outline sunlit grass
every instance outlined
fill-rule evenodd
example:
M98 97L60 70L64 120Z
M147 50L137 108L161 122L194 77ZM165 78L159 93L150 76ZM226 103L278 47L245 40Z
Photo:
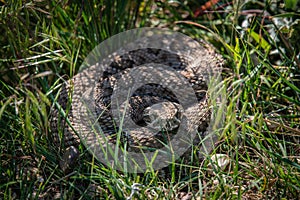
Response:
M234 2L223 1L216 4L213 8L224 6L225 10L212 11L194 18L192 13L195 6L199 7L207 1L202 1L197 4L163 1L150 2L126 1L60 1L56 3L52 1L29 1L14 0L0 2L0 28L2 35L0 39L0 73L0 134L0 198L6 199L73 198L91 198L97 196L104 199L125 199L130 196L139 199L171 199L190 193L194 198L217 199L262 199L277 198L298 199L300 188L300 144L300 120L299 46L296 42L299 38L299 16L294 5L295 1L287 1L289 10L285 9L284 4L278 5L256 1ZM49 126L50 108L55 107L56 95L61 84L76 74L83 60L94 47L110 36L129 29L144 26L156 26L170 28L210 42L216 47L226 60L223 76L224 86L227 92L227 102L225 122L220 139L213 154L226 154L230 163L223 169L212 164L211 157L199 163L187 164L179 160L169 166L170 176L150 169L144 174L122 173L103 165L90 155L84 147L80 146L80 160L71 172L65 173L60 169L58 151L51 140ZM247 27L243 22L249 15ZM191 157L197 156L196 148ZM281 22L275 24L274 17Z

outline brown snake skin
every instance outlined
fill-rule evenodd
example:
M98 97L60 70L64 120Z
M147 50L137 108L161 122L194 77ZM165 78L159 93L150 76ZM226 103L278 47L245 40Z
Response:
M96 123L95 127L102 131L103 137L97 137L104 146L109 142L115 143L120 132L120 140L127 143L127 148L137 152L140 146L155 149L164 147L161 141L169 140L176 137L176 132L185 116L189 121L184 129L187 133L191 127L196 128L200 135L205 135L210 121L210 111L207 91L208 87L209 75L219 72L223 62L220 56L216 54L212 47L206 43L195 46L196 41L191 39L184 41L176 41L171 37L163 34L143 37L122 47L76 75L70 80L65 82L59 92L57 102L64 112L60 111L57 107L52 109L50 126L53 134L55 145L63 150L71 146L78 146L80 142L87 143L96 140L94 135L90 135L90 127ZM125 116L132 120L124 123L120 131L121 116L119 120L114 113L116 109L116 101L122 97L127 97L128 103ZM173 71L177 73L187 84L184 88ZM164 49L151 48L155 42L159 43ZM129 98L127 88L135 88ZM186 87L190 89L194 96L188 94ZM150 129L156 130L157 134L149 133ZM134 127L134 130L126 130L126 127ZM125 108L120 106L121 114ZM77 99L86 99L84 103ZM68 120L62 114L66 113ZM182 106L181 102L188 102ZM89 117L91 111L93 117Z

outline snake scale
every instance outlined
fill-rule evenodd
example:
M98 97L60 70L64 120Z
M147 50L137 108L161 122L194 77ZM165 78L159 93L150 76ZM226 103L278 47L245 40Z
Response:
M65 82L58 94L57 102L61 109L53 107L50 126L56 146L64 150L70 147L77 146L82 142L88 147L93 146L96 140L105 147L109 143L115 144L118 139L127 145L126 149L137 153L140 149L151 152L155 149L163 148L168 141L173 140L180 146L180 137L175 135L179 131L183 131L185 135L192 129L205 136L210 120L210 112L207 93L209 77L220 69L223 63L221 57L214 50L212 46L204 42L200 43L188 37L178 37L168 33L151 34L148 33L121 44L112 51L103 55L93 64L81 71L70 80ZM194 138L192 142L197 143L199 139ZM90 133L100 130L101 134Z

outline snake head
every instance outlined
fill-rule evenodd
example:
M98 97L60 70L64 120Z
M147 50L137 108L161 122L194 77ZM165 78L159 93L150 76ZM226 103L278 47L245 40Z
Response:
M160 131L160 130L171 131L179 127L180 123L181 113L180 105L176 103L172 102L163 102L152 105L146 108L145 109L143 113L143 118L147 125L147 127Z

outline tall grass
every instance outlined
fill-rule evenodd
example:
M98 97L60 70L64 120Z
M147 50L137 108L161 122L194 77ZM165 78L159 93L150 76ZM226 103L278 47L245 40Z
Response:
M299 40L299 11L296 0L284 1L277 3L273 1L220 1L195 18L193 12L201 7L206 1L89 1L28 1L14 0L0 2L0 28L2 35L0 39L0 70L1 74L0 85L0 154L0 199L29 199L78 198L124 199L128 197L139 199L173 199L189 195L199 199L271 199L278 198L295 199L299 198L300 184L300 146L299 142L300 126ZM150 170L144 174L132 174L120 173L97 162L81 146L80 163L70 172L64 174L58 165L57 152L50 138L49 125L49 113L60 85L63 81L74 76L85 57L94 47L107 38L122 31L142 26L152 26L165 27L182 32L196 38L202 38L212 43L228 62L224 71L224 85L227 89L228 102L225 123L220 139L214 152L227 155L230 162L225 168L211 167L212 158L192 167L178 163L170 166L171 178L167 179L158 172Z

